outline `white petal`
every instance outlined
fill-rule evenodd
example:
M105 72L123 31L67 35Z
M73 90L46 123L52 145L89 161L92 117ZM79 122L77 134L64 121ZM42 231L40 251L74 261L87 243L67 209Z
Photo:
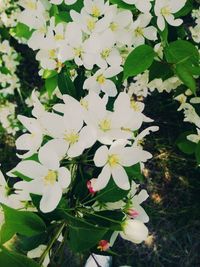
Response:
M126 172L122 166L120 165L116 165L118 166L113 167L111 170L112 175L115 182L117 186L124 190L129 190L130 188L130 183Z
M46 186L46 187L41 200L40 203L40 209L43 213L47 213L52 211L56 208L60 201L62 196L62 190L59 184L57 183L56 183L52 186Z
M35 161L29 160L24 160L26 161L22 161L12 170L13 172L16 171L32 179L37 179L45 177L46 173L47 175L48 170L47 168L43 166L39 163Z
M101 167L105 165L108 159L108 148L105 146L101 146L96 152L94 158L94 162L97 167Z
M70 171L66 168L64 167L62 167L58 169L58 181L61 186L64 190L66 188L70 185L71 179L71 175Z
M92 184L93 190L96 191L102 190L102 189L106 187L110 179L111 173L110 167L107 165L105 165L97 179L96 179L94 184Z

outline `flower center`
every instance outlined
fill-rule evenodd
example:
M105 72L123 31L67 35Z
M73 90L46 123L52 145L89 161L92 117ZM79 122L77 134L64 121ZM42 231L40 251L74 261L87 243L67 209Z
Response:
M109 49L104 49L101 54L101 57L104 59L108 58L110 54L111 50Z
M119 164L119 159L118 155L114 154L110 155L108 157L108 164L111 166L109 167L114 167Z
M94 30L95 26L95 21L92 19L88 19L87 22L87 27L90 31Z
M55 58L56 57L56 53L55 49L51 49L50 51L49 49L49 55L51 58Z
M81 57L81 56L83 52L82 48L75 48L73 49L74 51L75 56L80 57Z
M104 132L108 132L107 131L111 130L111 121L107 119L102 120L99 124L99 128Z
M143 29L141 27L137 27L135 30L135 33L136 37L143 36Z
M113 22L109 24L111 25L109 26L112 31L116 31L118 28L118 24Z
M61 34L56 34L54 37L56 41L64 40L64 36Z
M44 181L45 185L54 185L57 179L57 172L51 170L47 172L49 173L44 177Z
M171 14L171 10L169 6L166 6L161 9L161 14L164 16L169 16Z
M36 10L37 6L36 3L35 3L31 1L26 1L27 7L27 8L32 10Z
M78 142L79 138L79 135L77 133L73 132L69 133L71 134L66 134L65 133L64 138L70 145L72 144L76 144L74 143Z
M104 74L102 74L98 76L96 80L98 83L102 85L103 83L104 85L106 78L102 75Z
M99 8L98 7L94 5L92 8L92 10L91 14L95 17L99 17L101 13Z
M139 105L136 101L132 100L131 100L130 104L132 109L135 111L140 111L140 109Z

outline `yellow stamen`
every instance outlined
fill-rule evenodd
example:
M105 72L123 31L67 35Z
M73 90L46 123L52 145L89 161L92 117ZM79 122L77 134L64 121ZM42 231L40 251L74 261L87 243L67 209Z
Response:
M109 49L104 49L101 54L101 57L104 59L108 58L110 54L111 50Z
M44 177L44 183L47 185L54 185L57 179L57 173L54 171L51 170L47 172L49 173Z
M61 34L56 34L54 37L56 41L64 40L64 36Z
M114 154L110 155L108 157L108 164L111 166L109 167L114 167L119 164L119 159L118 155Z
M107 132L107 131L111 130L111 121L107 119L105 119L101 121L99 125L99 127L103 132Z
M118 29L118 25L119 24L112 22L109 27L110 27L110 28L112 31L116 31Z
M144 33L142 28L140 27L139 27L135 29L135 33L136 37L143 36Z
M138 103L136 101L132 100L131 100L130 104L132 109L135 111L140 111L140 107Z
M93 29L94 31L95 25L95 21L92 19L88 19L87 22L87 26L88 30L92 31Z
M96 80L100 85L101 83L101 85L105 83L106 79L103 75L104 74L102 74L98 76Z
M94 5L92 8L92 13L91 14L95 17L99 17L101 14L100 9L96 6Z
M79 135L77 133L73 132L69 133L71 134L65 134L64 138L68 143L69 141L70 146L72 144L76 144L74 143L78 142L79 138Z
M161 9L161 13L163 16L167 16L171 14L171 10L169 6L166 6Z

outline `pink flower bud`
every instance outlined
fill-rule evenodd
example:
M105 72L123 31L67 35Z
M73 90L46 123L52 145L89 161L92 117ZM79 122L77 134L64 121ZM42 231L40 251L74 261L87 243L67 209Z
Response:
M110 247L110 243L106 240L101 240L99 243L97 248L101 251L107 251Z
M87 181L87 187L90 193L90 194L94 195L96 193L93 188L92 185L92 180L88 180L90 181Z
M134 219L138 217L139 216L139 212L133 209L128 209L128 211L127 212L130 217Z

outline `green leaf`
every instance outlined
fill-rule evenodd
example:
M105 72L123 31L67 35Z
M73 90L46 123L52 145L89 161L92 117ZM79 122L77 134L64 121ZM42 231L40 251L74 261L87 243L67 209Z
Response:
M0 248L0 266L5 267L40 267L40 265L34 261L24 256L14 252L12 252L8 250L2 246Z
M109 2L113 4L117 4L118 6L119 7L124 9L133 10L137 10L135 6L135 5L132 4L132 5L126 3L121 0L110 0Z
M199 142L196 147L195 153L196 159L198 164L200 164L200 142Z
M141 172L140 164L139 163L135 165L130 167L126 167L125 169L129 178L132 180L136 180L143 181L144 179L144 177Z
M99 241L103 239L104 235L106 234L108 230L104 228L101 228L93 226L89 228L79 227L73 225L69 225L69 231L68 242L71 249L75 252L81 252L86 251L90 249L94 246L98 244Z
M57 75L57 71L53 70L44 70L42 77L44 79L52 78L53 77Z
M196 144L192 142L187 139L187 136L193 132L188 131L183 133L178 137L177 141L176 139L176 144L180 150L186 154L190 155L194 154L196 146Z
M164 62L154 61L149 70L149 77L150 81L155 80L153 79L162 78L160 79L165 80L173 76L174 74L170 65L166 62Z
M30 30L28 26L22 23L18 22L18 23L15 29L15 33L17 37L26 38L24 39L29 39L31 36L33 32L33 30Z
M199 53L196 47L191 43L187 41L183 40L177 40L177 41L170 43L168 47L166 47L164 51L166 58L169 63L181 64L184 63L186 64L199 66Z
M114 179L110 179L110 180L108 184L104 189L99 192L97 196L97 200L98 200L105 203L108 202L114 202L118 201L127 196L128 191L127 190L123 190L117 186L113 180Z
M48 93L49 97L51 97L53 93L57 86L58 82L58 76L56 76L58 75L54 76L45 80L45 86Z
M29 181L28 182L32 180L32 179L28 177L17 171L13 171L15 172L11 172L17 177L20 178L25 181Z
M36 235L45 231L46 227L44 223L40 217L34 213L26 211L18 211L7 206L3 204L1 204L2 207L4 212L5 222L1 229L0 234L0 243L2 244L11 239L13 235L17 233L21 234L25 236L29 236L30 237Z
M124 79L125 79L129 77L134 76L143 72L151 66L153 62L155 54L153 48L147 45L141 45L133 50L129 55L126 60L124 66Z
M196 92L196 82L193 76L190 72L189 69L188 70L184 64L177 64L175 68L175 72L176 74L183 83L195 94Z
M175 14L175 18L181 17L185 16L191 12L194 7L194 5L193 7L194 1L192 0L188 0L184 7Z
M58 74L58 85L59 89L62 94L67 94L75 98L76 98L76 89L73 82L72 81L69 75L69 73L62 71L62 72Z
M68 22L72 21L71 17L69 13L65 11L61 11L61 12L58 13L60 14L56 14L55 17L56 24L63 22Z

